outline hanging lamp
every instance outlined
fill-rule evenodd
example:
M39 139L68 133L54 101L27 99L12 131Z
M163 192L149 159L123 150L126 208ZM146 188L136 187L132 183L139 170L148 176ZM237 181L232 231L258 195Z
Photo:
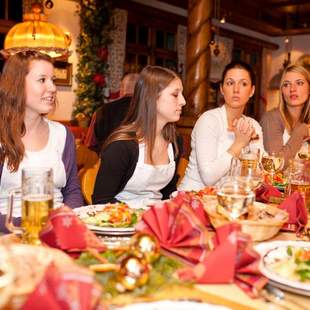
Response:
M1 51L7 57L18 52L30 50L36 50L49 55L54 58L69 56L69 47L71 43L71 38L69 34L63 32L61 28L53 24L47 22L47 18L43 11L43 6L39 3L33 3L31 7L31 13L27 13L23 15L23 22L15 25L10 29L5 38L4 45L4 50Z

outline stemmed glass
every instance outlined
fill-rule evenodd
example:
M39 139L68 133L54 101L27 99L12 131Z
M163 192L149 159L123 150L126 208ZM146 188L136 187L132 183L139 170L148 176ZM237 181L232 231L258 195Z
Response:
M265 152L262 157L261 162L263 168L265 172L269 175L270 175L271 182L273 185L274 179L274 175L278 172L282 170L284 166L284 157L282 152L275 152L267 153Z
M237 220L240 216L248 212L248 208L254 203L255 195L247 183L237 177L229 176L222 179L217 186L217 196L219 205L224 209L219 213L221 213L228 218L233 221Z
M260 187L263 182L264 177L262 167L261 169L259 158L259 151L255 152L242 152L239 158L233 158L231 162L231 168L230 166L229 176L237 177L241 180L247 183L251 190L255 190Z
M308 160L310 160L310 140L309 140L305 142L304 142L301 148L298 152L297 154L299 159Z

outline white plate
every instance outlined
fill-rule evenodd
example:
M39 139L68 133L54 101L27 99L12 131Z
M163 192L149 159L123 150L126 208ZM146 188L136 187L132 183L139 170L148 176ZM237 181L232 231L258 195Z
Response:
M260 265L260 269L263 274L272 282L272 284L282 289L293 292L299 294L310 296L310 284L301 282L302 281L288 279L280 275L268 267L268 260L271 260L276 257L280 259L285 256L286 251L288 246L299 248L310 248L310 242L296 241L275 241L273 242L267 242L258 244L255 248L261 256Z
M127 306L114 308L116 309L114 310L190 310L226 310L231 309L224 306L210 304L190 301L176 301L162 300L164 301L149 302L132 304Z
M115 236L122 235L133 235L135 232L135 227L103 227L87 224L87 227L91 230L97 234L106 235L117 235ZM92 212L98 211L103 209L107 205L101 204L97 204L99 205L91 205L85 206L78 208L73 209L73 210L82 221L84 217L88 216L88 212Z

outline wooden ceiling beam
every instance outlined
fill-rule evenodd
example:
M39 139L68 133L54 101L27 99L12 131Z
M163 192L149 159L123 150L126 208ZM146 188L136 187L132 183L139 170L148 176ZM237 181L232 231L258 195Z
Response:
M280 7L295 6L306 4L309 4L309 0L279 0L275 1L272 1L274 2L268 1L262 1L265 3L262 5L266 8L276 8Z
M255 38L242 34L238 33L236 36L236 32L231 31L227 29L221 28L219 28L219 35L227 37L235 38L238 37L238 40L243 41L245 41L254 46L260 46L263 48L265 48L273 50L277 50L279 47L279 45L274 43L256 38Z

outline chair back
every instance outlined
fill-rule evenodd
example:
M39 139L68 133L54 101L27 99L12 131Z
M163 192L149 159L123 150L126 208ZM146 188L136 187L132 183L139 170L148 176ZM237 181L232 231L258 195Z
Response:
M88 169L89 168L93 167L97 162L99 158L96 152L93 151L83 144L78 144L76 147L77 166L79 171L84 168Z
M179 178L177 184L178 185L180 184L185 174L186 169L189 162L185 157L181 157L178 164L177 169L177 173L179 176Z
M82 168L79 172L79 176L81 185L81 189L84 199L88 205L92 204L92 196L94 189L96 178L100 165L100 159L98 159L96 163L92 166L87 168L87 167Z

